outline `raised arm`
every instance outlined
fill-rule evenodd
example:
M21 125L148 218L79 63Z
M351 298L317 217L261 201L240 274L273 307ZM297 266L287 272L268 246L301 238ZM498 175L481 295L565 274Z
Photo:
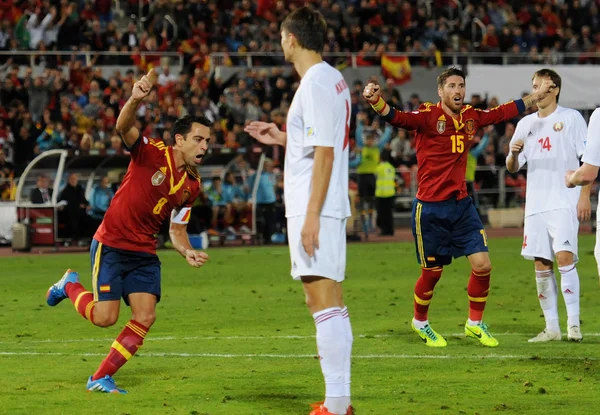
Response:
M135 126L136 113L139 105L150 92L153 86L156 84L158 77L153 68L150 71L134 84L132 94L122 109L117 119L116 126L116 130L122 138L125 145L128 149L131 149L138 139L140 134L138 129Z
M363 92L363 96L370 104L374 111L378 114L387 122L393 126L402 128L408 130L417 130L424 122L424 115L422 111L405 112L397 110L386 103L382 97L379 85L372 83L368 83Z
M391 137L392 137L393 129L392 125L388 124L387 124L382 135L379 140L378 145L380 151L382 151L385 147L390 141Z
M494 124L509 120L524 112L541 100L543 100L555 86L549 79L545 79L540 86L538 90L522 99L509 102L488 110L475 110L479 116L479 122L481 126L485 126Z

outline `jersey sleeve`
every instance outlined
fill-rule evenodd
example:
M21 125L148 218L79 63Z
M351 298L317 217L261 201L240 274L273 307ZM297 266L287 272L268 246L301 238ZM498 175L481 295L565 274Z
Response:
M313 81L308 84L306 89L302 91L302 111L304 123L303 147L311 147L315 146L328 147L335 147L334 124L334 97L332 92L317 82Z
M138 165L142 165L152 160L160 154L162 154L166 149L166 145L161 141L159 141L143 136L140 132L140 136L132 146L128 149L130 153L132 161Z
M512 101L488 110L473 109L478 115L480 127L484 127L488 125L492 125L515 118L521 111L519 107L516 102Z
M597 108L592 114L589 121L587 132L587 139L585 144L586 146L582 161L591 165L599 167L600 165L600 108Z
M572 138L574 147L579 158L581 158L584 153L586 145L587 133L587 125L583 117L580 112L574 110L569 134Z
M526 125L522 120L518 122L513 135L510 142L511 147L516 141L521 140L525 143L527 138L528 131L526 131ZM518 165L520 170L526 163L527 159L526 154L528 149L526 144L518 156ZM507 159L511 155L507 155Z
M428 107L410 112L399 111L390 106L390 111L383 119L393 126L396 127L408 130L417 130L421 127L427 125L427 121L432 112Z

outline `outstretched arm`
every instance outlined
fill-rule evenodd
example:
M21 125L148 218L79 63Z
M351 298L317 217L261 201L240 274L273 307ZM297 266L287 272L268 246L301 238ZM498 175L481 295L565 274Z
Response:
M130 150L139 138L139 131L135 126L135 119L137 110L139 105L150 92L153 86L156 84L158 77L152 68L148 73L149 74L143 76L141 80L137 81L134 85L131 97L129 99L124 106L119 115L116 124L116 130L122 138L125 145Z

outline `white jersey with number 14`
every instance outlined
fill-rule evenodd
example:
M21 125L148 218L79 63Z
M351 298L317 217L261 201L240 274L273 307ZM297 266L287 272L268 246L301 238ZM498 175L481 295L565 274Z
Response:
M558 209L576 209L580 193L580 187L568 189L564 182L565 175L568 170L575 170L581 165L579 161L585 150L587 127L585 121L580 113L575 110L558 106L554 112L545 118L539 118L538 113L530 114L519 121L511 141L511 145L518 140L522 140L525 144L523 149L518 158L520 168L527 164L527 182L525 216Z
M289 109L287 121L287 138L284 175L284 190L286 213L287 218L306 215L308 201L310 197L315 147L333 147L334 151L333 167L327 195L321 211L321 216L343 219L350 216L350 208L348 194L349 131L351 110L351 100L348 86L340 72L325 62L321 62L310 67L303 77Z

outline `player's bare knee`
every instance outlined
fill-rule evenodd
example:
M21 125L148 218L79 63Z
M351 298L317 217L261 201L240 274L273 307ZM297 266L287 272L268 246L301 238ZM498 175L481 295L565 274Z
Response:
M546 271L551 270L553 269L554 263L551 261L544 258L539 258L537 257L533 260L535 260L535 270L538 271Z
M139 312L133 315L132 316L133 320L137 321L138 322L144 326L148 328L152 326L156 319L156 314L153 312Z
M93 322L95 326L102 327L108 327L112 326L117 322L118 318L118 313L116 314L112 313L108 312L110 313L95 313L93 318Z
M472 262L472 270L478 274L483 274L490 273L492 269L492 267L491 262L489 258L485 259L482 259L475 261Z
M556 259L557 263L560 268L569 266L574 264L574 258L573 253L566 251L561 251L556 254Z

